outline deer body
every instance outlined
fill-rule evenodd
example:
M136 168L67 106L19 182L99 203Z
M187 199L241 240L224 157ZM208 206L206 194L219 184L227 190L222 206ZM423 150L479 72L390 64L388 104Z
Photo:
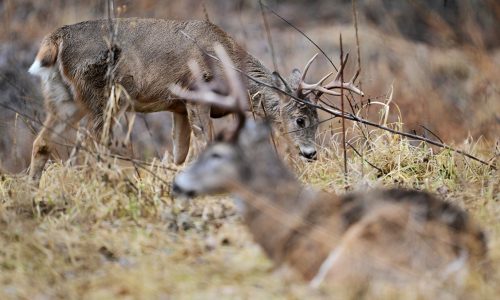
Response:
M110 67L114 81L122 86L133 101L130 110L142 112L172 111L173 116L174 162L178 164L184 162L189 148L191 131L206 144L212 137L209 117L220 117L226 115L227 111L206 105L198 105L172 95L168 87L174 83L188 88L193 82L186 64L191 58L200 64L207 82L218 77L220 69L209 69L200 47L211 54L214 41L222 44L237 67L252 76L270 85L277 84L273 74L255 58L249 54L219 27L206 21L172 21L153 19L115 19L112 24L116 31L116 46L109 47L110 26L107 20L89 21L62 27L46 37L29 72L42 78L46 107L48 115L43 128L34 143L30 173L31 177L38 180L53 147L54 140L67 129L75 126L87 114L94 126L95 134L100 132L109 93L107 72ZM260 101L253 104L255 112L264 115L263 108L274 123L283 125L286 130L295 132L297 128L296 118L305 119L310 126L306 130L290 134L303 156L313 159L316 153L314 141L317 119L316 111L288 99L269 87L263 87L252 81L248 81L248 92Z
M479 227L464 211L425 192L410 190L374 190L363 193L353 193L342 196L315 190L301 184L276 155L268 141L269 133L267 126L251 124L243 128L236 143L219 142L209 146L192 165L178 175L174 181L174 192L192 195L220 192L232 192L242 203L244 220L255 240L276 264L286 263L314 285L325 282L353 284L375 280L395 282L411 282L429 274L448 278L466 272L486 257L486 244L483 232Z
M173 193L190 196L228 192L234 194L247 225L255 240L269 257L278 265L285 263L292 267L315 287L324 282L358 286L375 281L396 283L415 282L431 274L433 279L442 280L457 278L478 266L486 257L487 247L483 231L464 211L425 192L398 189L361 192L341 196L316 190L303 185L284 165L270 143L270 130L267 124L247 120L243 111L246 103L242 85L237 76L232 70L230 58L220 44L214 48L224 65L226 78L231 92L228 97L211 90L211 86L199 82L196 92L185 93L177 89L179 94L187 94L200 103L218 104L231 109L237 114L238 126L232 135L212 144L188 167L174 178ZM196 67L191 67L195 76L200 77Z

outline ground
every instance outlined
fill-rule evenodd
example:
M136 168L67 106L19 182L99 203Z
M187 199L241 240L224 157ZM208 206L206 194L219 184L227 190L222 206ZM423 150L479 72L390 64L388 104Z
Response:
M320 299L360 297L344 287L316 290L272 264L253 241L228 195L198 198L188 202L170 197L170 185L175 174L185 166L170 166L170 114L165 112L137 118L127 150L133 149L134 164L128 152L120 160L114 151L80 148L78 159L66 160L71 148L61 148L46 168L39 189L30 183L26 175L33 140L44 117L43 99L38 80L26 72L43 37L62 25L106 17L105 0L59 0L55 1L0 0L0 261L0 299L171 299ZM444 142L478 157L499 168L500 96L500 53L498 33L499 7L495 1L410 1L358 0L361 73L358 82L367 96L354 99L348 110L373 121L406 132L414 132ZM347 122L348 149L347 153L348 177L345 181L339 118L321 123L317 139L320 149L318 162L305 163L292 155L281 154L303 183L338 193L380 187L400 186L431 191L466 210L481 224L487 234L491 271L487 279L470 276L456 289L434 282L433 290L427 284L395 291L381 286L372 295L379 298L435 299L437 289L440 299L495 299L500 292L500 173L496 170L456 153L390 134L381 130ZM211 21L220 26L267 66L273 68L272 56L257 1L199 1L115 0L116 15L126 17L149 17L179 19L205 19L203 3ZM295 1L269 1L268 5L303 31L338 65L340 48L339 36L342 32L344 50L352 55L346 70L351 75L357 67L356 35L350 1ZM308 59L319 51L306 38L268 11L268 17L278 69L285 77L293 68L302 68ZM308 75L311 82L333 69L326 59L320 56ZM116 140L126 135L115 127ZM340 100L331 98L331 103L338 106ZM320 114L321 120L329 118L328 114ZM287 150L283 141L278 148ZM230 120L219 125L230 126Z
M311 290L307 284L274 268L247 231L236 211L230 198L224 195L190 200L174 199L169 195L169 185L178 168L154 162L151 167L139 161L133 166L102 154L99 161L90 152L80 154L87 159L85 165L71 166L67 163L53 162L47 169L38 189L29 184L25 176L3 176L0 185L0 244L0 299L36 299L69 298L102 299L119 298L142 299L185 299L248 298L277 299L330 298L332 290ZM499 293L500 231L498 220L500 209L500 177L497 171L447 150L436 151L422 144L416 144L377 130L371 132L363 158L381 170L375 170L355 154L348 160L349 178L346 186L342 168L342 153L338 144L321 150L319 161L307 164L290 158L289 162L303 181L330 191L344 192L344 187L358 190L376 186L401 186L429 190L468 211L484 227L488 237L492 271L489 281L472 277L467 279L460 290L442 288L441 293L452 299L459 295L480 299L492 299ZM499 150L484 142L466 146L471 153L487 157ZM427 289L397 291L406 295L429 297ZM333 295L344 295L345 289L333 289ZM377 296L386 295L383 289Z

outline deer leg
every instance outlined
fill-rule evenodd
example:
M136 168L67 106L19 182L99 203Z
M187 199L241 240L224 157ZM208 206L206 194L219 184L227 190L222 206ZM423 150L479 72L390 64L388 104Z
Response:
M33 147L30 167L29 172L29 176L35 183L39 182L44 167L50 155L50 148L46 140L49 133L47 128L52 128L54 124L55 117L49 113L43 125L42 129L33 143Z
M210 105L204 105L187 103L186 106L188 114L189 123L192 131L198 143L199 141L198 148L200 150L206 148L207 144L213 140L213 132L212 123L210 117ZM191 157L197 156L193 149L190 154L190 158Z
M183 163L187 156L189 149L190 143L191 129L187 115L178 113L173 113L173 143L174 163L179 165Z
M36 183L38 183L41 177L45 165L54 147L54 142L58 139L60 140L64 138L64 134L68 128L75 128L77 124L85 114L76 105L72 100L59 103L57 109L54 108L49 112L42 129L33 143L33 147L30 168L29 177Z

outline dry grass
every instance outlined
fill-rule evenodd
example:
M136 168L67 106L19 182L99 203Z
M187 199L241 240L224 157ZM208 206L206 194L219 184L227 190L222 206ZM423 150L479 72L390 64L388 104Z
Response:
M103 152L99 161L87 153L80 153L82 164L76 167L57 161L50 164L43 176L40 189L33 188L24 176L2 175L0 186L0 299L84 298L88 299L225 298L294 299L331 298L332 294L341 299L350 292L337 287L331 291L309 289L307 285L274 270L242 224L230 199L226 197L208 197L187 203L170 198L168 189L175 172L155 161L155 167L135 168L128 163L110 158ZM491 140L465 138L470 132L474 137L485 134L498 139L499 77L500 51L469 48L441 48L410 41L366 26L361 23L360 28L363 88L373 101L385 101L387 90L394 86L394 102L400 105L409 130L425 124L446 140L460 141L455 146L487 159L499 156L500 150ZM338 123L335 119L331 126L325 123L318 139L322 147L318 162L309 165L290 157L291 165L303 181L328 190L361 189L377 186L403 186L433 191L470 212L487 231L493 272L488 282L474 277L468 279L462 289L440 288L441 298L494 299L500 292L500 173L448 151L441 151L376 130L363 128L365 137L357 127L349 123L348 139L364 157L359 156L352 150L348 150L349 182L344 182L341 146L337 143ZM14 62L7 65L22 75L35 54L36 41L58 26L103 16L101 2L54 1L52 5L33 0L5 1L0 39L6 48L12 46L16 54ZM208 3L210 18L232 34L253 53L271 66L265 35L252 5L228 18ZM301 66L316 50L295 32L274 20L271 26L281 73ZM338 57L338 33L342 32L346 48L355 49L353 28L329 20L324 22L296 17L295 21L334 58ZM193 5L200 1L170 1L164 6L154 0L130 2L129 8L121 14L125 16L149 16L182 19L202 17L201 8L193 16ZM9 169L19 171L27 166L32 135L12 134L13 119L6 119L2 137L9 137L1 150L4 160L14 157L11 151L23 152ZM375 292L379 298L435 298L426 285L397 291L381 287ZM13 100L2 93L2 103L16 103L22 99L32 106L42 101L36 93L17 93ZM143 152L153 153L151 137L137 129L135 138L145 137L140 146ZM34 80L15 81L18 90L35 90ZM379 116L379 106L373 105L360 114L376 120ZM311 74L329 71L324 59L314 66ZM156 133L166 124L163 114L154 123ZM396 121L402 117L394 112L388 121ZM283 13L293 16L284 4ZM401 129L400 123L390 125Z
M169 195L169 186L174 172L159 164L142 171L110 158L97 161L89 154L82 166L70 166L53 162L43 176L40 189L31 188L24 177L4 176L0 184L0 239L3 246L0 252L0 299L85 298L90 299L131 298L135 299L178 298L323 298L332 291L312 291L302 282L272 271L272 266L246 231L231 202L227 197L209 197L188 202L172 199ZM349 186L361 189L371 186L402 186L430 190L469 211L485 228L489 237L492 263L494 267L500 264L500 228L498 224L500 188L500 175L488 168L447 151L434 152L424 145L415 144L380 131L371 131L369 140L364 142L364 158L379 168L382 173L362 162L360 157L349 151ZM303 180L319 187L342 192L344 186L340 147L335 143L321 150L319 161L309 165L296 160L294 166ZM495 267L489 282L475 278L468 279L462 291L442 287L439 295L453 298L458 294L484 299L497 296L500 276ZM427 288L417 288L399 291L379 289L377 295L432 297ZM479 155L491 156L495 148L483 142L462 146ZM344 295L345 290L333 289L334 295Z
M477 139L481 136L496 140L500 128L500 51L496 48L485 48L480 44L455 44L446 38L450 28L443 32L431 26L417 27L398 23L402 17L396 13L382 12L379 17L392 26L374 26L364 15L371 13L373 8L382 9L381 0L358 0L360 17L359 26L362 66L360 81L367 96L358 106L367 102L383 100L391 86L405 122L405 130L430 135L420 125L426 126L447 142L461 142L470 135ZM45 1L23 0L7 0L0 7L1 22L0 37L0 102L42 120L44 115L39 81L25 73L34 58L39 43L44 36L60 26L86 20L106 17L105 1L97 0L82 1L70 0ZM314 5L308 5L307 1L293 1L274 3L270 0L268 4L304 31L338 64L339 51L338 36L342 32L345 51L352 51L347 71L351 75L355 67L355 37L349 1L316 1ZM225 30L269 67L273 65L257 1L251 0L233 1L211 0L205 2L211 20ZM11 111L3 108L0 112L0 156L2 167L11 172L20 172L29 166L30 147L36 135L26 128L32 126L39 130L40 124L19 118ZM275 17L268 15L279 71L286 77L293 68L302 68L307 60L318 51L305 38ZM173 19L203 19L202 0L176 1L143 0L139 1L116 0L117 15L125 17L151 17ZM138 118L132 134L132 145L143 150L135 154L143 158L158 157L171 147L170 132L170 114L157 113ZM417 29L433 39L441 41L449 46L423 43L409 39L398 31L405 29ZM309 80L313 81L332 70L326 59L320 56L310 71ZM369 108L362 113L376 120L378 110ZM436 1L401 1L409 5L408 11L416 11L411 4ZM470 34L479 39L484 33L474 27ZM62 158L66 155L63 148L59 153ZM152 135L143 133L150 127ZM143 120L149 120L147 127Z

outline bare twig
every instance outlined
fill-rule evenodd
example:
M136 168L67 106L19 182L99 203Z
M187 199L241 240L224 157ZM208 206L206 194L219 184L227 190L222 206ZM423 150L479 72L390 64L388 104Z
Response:
M358 71L358 75L360 74L361 70L361 64L360 43L359 39L358 22L358 17L356 4L356 0L352 0L352 10L354 22L355 31L356 45L357 55ZM360 131L365 139L367 139L367 138L364 131L362 127L360 125ZM362 83L359 79L358 84L360 89L362 90ZM363 164L361 164L361 174L364 174L364 171ZM362 153L364 156L364 143L361 145L362 149ZM354 109L352 109L353 114L355 114ZM349 103L351 104L350 100ZM362 158L364 159L363 155Z
M313 41L310 37L297 27L283 17L281 16L264 3L260 4L273 14L290 26L300 33L302 35L318 49L322 54L330 63L334 68L337 72L337 68L333 62L322 49L322 48L318 46L318 44Z
M347 186L348 173L347 164L347 158L346 139L345 122L345 118L342 118L342 139L343 153L344 173L344 177L346 185ZM341 64L344 60L343 53L343 49L342 36L341 33L339 37L340 47L340 58ZM344 107L344 89L342 88L340 89L341 99L341 110L342 114L345 114ZM341 65L340 72L340 77L342 84L344 81L344 69Z
M444 143L442 139L435 133L425 126L423 125L421 125L419 126L423 128L430 133L436 138L440 141L438 142Z
M275 140L273 131L271 131L271 139L273 143L274 148L276 153L278 153L277 146ZM267 120L268 118L267 113L265 107L262 100L261 102L260 102L260 103L264 113L264 116Z
M248 74L242 70L233 66L234 69L245 77L261 85L277 91L299 102L330 114L334 116L344 118L359 123L381 129L390 132L390 133L426 142L433 145L455 152L488 166L493 170L497 170L496 166L472 155L464 151L456 149L448 145L431 140L417 135L403 132L396 130L390 128L367 120L350 113L341 114L343 112L336 111L323 106L306 101L273 85L264 82ZM218 58L205 50L195 39L183 31L180 32L190 40L208 57L220 62Z
M351 143L347 142L347 146L348 144L354 152L365 162L373 168L377 170L379 173L383 175L384 173L382 169L376 166L372 163L363 157L365 156L359 152Z
M357 52L358 72L358 76L361 71L361 61L360 46L358 28L358 22L356 4L356 0L352 0L352 5L354 22L355 30L356 44ZM360 84L360 90L361 88L361 81Z
M261 0L259 0L260 7L263 20L269 45L273 63L274 69L275 71L279 73L278 66L276 59L275 53L272 40L269 24L267 19L266 14L263 8L263 4Z

